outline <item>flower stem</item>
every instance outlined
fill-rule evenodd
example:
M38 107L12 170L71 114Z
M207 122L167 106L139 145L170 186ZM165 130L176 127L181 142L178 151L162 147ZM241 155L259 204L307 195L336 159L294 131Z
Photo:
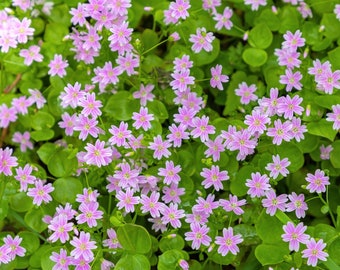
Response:
M142 53L142 55L143 55L151 51L159 46L164 43L168 41L168 39L166 39L153 46L147 50Z

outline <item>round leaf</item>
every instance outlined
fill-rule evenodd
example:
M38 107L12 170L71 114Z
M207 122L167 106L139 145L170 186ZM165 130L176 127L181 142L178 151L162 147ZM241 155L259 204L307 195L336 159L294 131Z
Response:
M10 205L12 209L18 212L26 212L30 210L33 206L32 199L31 197L27 196L25 192L21 192L12 196L10 201Z
M179 235L175 235L177 236L169 238L167 237L162 237L162 238L159 243L159 247L160 249L163 253L168 250L174 249L181 250L183 249L185 244L183 238Z
M273 37L272 33L268 27L265 23L258 23L249 33L249 37L248 41L251 46L261 49L265 49L269 47L272 43Z
M63 177L68 176L75 172L78 167L78 162L76 157L69 157L70 153L67 149L66 149L59 151L55 152L51 158L49 160L48 164L47 164L49 172L56 177Z
M39 247L40 245L40 241L38 237L33 233L26 231L22 231L18 233L19 237L23 238L22 239L22 241L20 245L26 249L26 253L25 254L26 256L29 255L33 254Z
M276 216L271 216L269 215L263 210L259 217L257 222L255 226L258 236L262 239L264 243L278 243L282 242L281 234L282 235L283 234L283 230L282 228L283 224L278 220Z
M67 202L71 203L75 202L76 196L78 194L82 193L83 186L79 179L71 177L67 177L69 178L60 178L56 180L53 184L54 190L52 193L53 198L57 201L63 204L66 204Z
M255 255L262 265L266 265L277 264L283 262L286 255L289 255L289 251L287 247L284 245L274 245L262 244L258 246L257 246L255 250Z
M39 208L37 209L32 209L28 212L25 215L24 219L27 225L36 231L40 233L46 229L48 225L42 221L43 217L46 215L42 209L43 208Z
M301 168L303 166L304 162L304 157L302 151L295 145L296 144L283 142L282 144L276 147L277 151L277 155L278 153L281 158L288 158L288 159L291 163L288 167L289 171L291 172L295 172Z
M125 224L125 225L118 228L117 233L117 237L123 249L132 253L138 253L145 254L149 252L151 248L151 239L149 234L145 228L141 226L133 224Z
M116 270L132 270L130 269L139 270L147 270L151 269L150 263L146 256L140 254L136 254L132 255L131 254L127 254L127 255L121 258L117 263L115 267Z
M340 168L340 158L339 160L340 152L340 141L335 141L332 145L333 149L330 154L330 161L334 167L335 168Z
M256 67L262 66L262 65L266 63L268 57L266 51L262 50L264 49L252 48L248 48L246 49L245 49L242 55L242 59L248 64L251 66Z

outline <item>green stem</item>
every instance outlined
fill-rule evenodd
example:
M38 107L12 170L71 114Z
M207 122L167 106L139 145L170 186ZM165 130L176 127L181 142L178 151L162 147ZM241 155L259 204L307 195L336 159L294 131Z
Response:
M234 28L240 31L240 32L245 33L246 31L236 25L233 25L233 29Z
M6 186L7 182L5 179L3 174L1 174L0 177L0 202L1 204L2 200Z
M336 221L334 216L329 206L329 203L323 199L321 193L318 194L318 195L323 204L327 206L329 210L328 212L329 212L332 222L335 228L336 226ZM327 199L328 201L328 198Z
M147 50L142 53L142 55L143 55L151 51L159 46L164 43L168 41L168 39L165 39L167 40L162 40L164 41L160 42L157 44L153 46Z

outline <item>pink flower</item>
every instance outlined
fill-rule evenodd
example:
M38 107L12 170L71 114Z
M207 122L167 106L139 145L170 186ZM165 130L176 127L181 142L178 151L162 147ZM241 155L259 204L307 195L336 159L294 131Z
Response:
M278 119L274 121L274 127L272 128L268 128L267 135L267 136L272 137L273 137L273 144L280 145L282 142L282 140L289 142L292 138L291 130L292 128L292 123L289 121L282 123L280 119Z
M189 41L193 43L192 47L191 48L195 53L199 53L203 48L206 52L209 52L213 50L213 47L211 43L212 43L215 38L212 32L206 32L206 28L202 27L203 28L197 28L196 31L196 36L195 34L191 34L189 40Z
M108 229L107 230L107 234L109 238L104 240L103 241L103 246L108 247L111 249L116 249L121 247L121 246L117 237L116 231L112 228Z
M19 114L21 114L26 115L28 112L28 108L33 104L32 100L29 99L24 96L20 96L19 98L14 98L11 103L13 108L15 108L16 112Z
M223 256L225 256L230 252L235 255L239 252L239 248L238 248L237 244L243 242L242 236L238 234L234 235L232 227L227 228L229 229L223 228L223 236L217 236L215 239L215 243L219 246L217 252Z
M276 212L278 209L282 211L283 213L285 210L285 206L288 199L286 194L282 194L278 196L277 197L275 191L271 189L265 192L266 198L264 199L262 199L262 204L266 209L266 213L272 216L274 216Z
M340 20L340 4L336 4L333 11L334 11L334 15L335 14L337 19Z
M95 93L87 93L83 99L80 99L79 103L77 104L82 107L83 107L81 114L87 117L90 115L95 119L96 118L102 114L101 110L99 109L103 106L101 101L97 100L96 101L96 97Z
M193 212L204 212L208 214L208 215L212 214L214 209L218 208L219 204L216 200L215 202L215 195L211 194L209 194L206 199L199 197L196 201L197 205L196 203L192 208Z
M65 130L65 134L68 136L72 136L75 129L75 128L77 121L77 115L75 112L74 114L70 116L67 112L64 112L61 116L62 120L58 124L60 128L64 128Z
M51 193L54 189L54 188L51 183L44 185L42 180L36 180L35 183L35 187L33 188L29 188L27 194L28 196L33 197L33 204L40 206L42 202L47 203L51 201L52 201L52 197L48 194Z
M229 30L232 28L233 24L233 22L229 19L231 18L233 14L233 10L228 7L225 7L223 14L215 13L213 19L217 22L215 26L215 27L217 30L221 30L224 26L225 28L225 29Z
M97 138L99 133L103 133L101 129L97 127L98 121L95 119L89 118L83 115L80 115L76 120L75 125L73 128L73 130L78 131L80 131L79 138L80 139L84 141L85 141L89 134L93 137L96 138ZM72 123L67 123L70 124Z
M285 177L289 174L289 170L286 168L292 163L287 159L289 158L285 158L281 160L279 155L273 156L272 155L273 163L269 163L265 168L266 170L270 172L270 177L273 177L271 178L276 179L279 175L280 174Z
M175 60L173 61L174 65L174 73L179 73L188 70L192 67L193 67L193 61L190 61L190 56L185 54L182 57L182 58L175 57Z
M308 226L303 226L302 222L295 226L292 222L288 222L287 224L283 226L283 229L285 233L281 236L284 242L289 242L289 250L298 252L299 250L299 244L301 243L305 244L309 241L310 236L304 233L306 231L307 227Z
M170 82L170 87L171 85L173 90L179 89L178 90L181 92L187 91L188 85L193 85L194 83L195 78L192 76L190 76L190 70L188 69L185 70L182 70L179 72L172 73L171 76L175 79Z
M148 108L146 107L141 107L139 113L133 112L133 114L132 119L136 121L131 125L137 129L141 128L141 127L146 131L151 128L151 124L150 121L153 120L154 120L154 118L153 114L148 114Z
M209 134L214 134L215 132L215 127L211 125L207 124L209 123L209 117L205 116L200 117L195 117L192 121L192 125L194 129L191 132L191 136L194 138L198 138L198 136L203 143L209 139Z
M256 91L256 86L255 84L251 84L249 87L245 82L243 82L239 84L237 89L235 89L235 93L236 95L241 97L241 101L240 99L241 104L245 104L245 105L250 103L250 101L255 101L259 98L253 93Z
M87 224L90 228L98 226L97 225L97 220L103 218L103 212L99 210L98 211L99 203L95 202L91 202L89 203L82 203L79 207L79 211L81 212L76 218L79 224L87 223Z
M30 27L29 27L31 23L31 19L26 18L22 18L24 19L20 22L19 20L14 20L13 30L12 28L12 30L14 35L19 43L27 43L29 37L33 36L34 32L35 29Z
M110 148L104 148L105 144L105 142L104 141L96 140L95 145L88 143L87 142L87 146L85 146L86 151L87 151L84 157L86 163L90 165L95 165L98 167L105 166L109 164L112 160L112 149Z
M182 143L182 140L187 139L189 139L189 132L186 131L186 126L181 124L178 126L176 126L175 124L171 124L173 125L169 126L169 130L171 133L167 135L167 141L173 144L173 147L181 147Z
M10 254L11 250L11 248L10 247L6 245L2 245L1 247L0 245L0 263L6 264L10 262L12 260L9 254Z
M27 148L29 149L33 149L33 145L31 141L30 140L30 133L27 131L22 134L19 132L15 132L13 135L13 137L12 141L20 144L20 148L21 152L26 152Z
M291 121L292 127L291 132L292 138L299 142L304 139L304 134L307 130L307 127L305 125L301 125L301 118L293 117Z
M127 188L125 193L121 190L117 193L116 197L119 201L117 204L117 206L119 210L124 208L125 212L127 213L131 212L132 214L135 210L135 205L139 204L140 198L137 196L133 196L134 194L133 190L132 190L129 188Z
M30 95L29 99L31 102L31 104L33 104L35 103L37 108L39 109L43 107L46 102L46 100L42 94L39 90L32 89L28 89L29 92L31 96Z
M323 160L329 160L330 158L330 153L333 149L332 145L328 145L326 148L324 145L321 145L320 148L320 158Z
M310 173L307 174L306 181L309 182L309 183L306 188L312 193L314 192L321 193L326 191L326 186L330 184L329 179L329 177L325 175L324 171L317 169L314 175Z
M294 73L293 73L291 69L287 68L285 72L285 75L282 75L281 74L279 83L287 85L286 87L286 91L289 92L294 88L298 90L300 90L302 89L302 85L300 82L300 81L302 78L302 74L298 71Z
M50 260L56 263L53 268L52 270L68 270L72 262L72 258L71 256L67 256L67 251L64 249L60 249L60 253L54 252L53 251L51 257L50 255Z
M232 211L237 215L242 215L244 212L244 210L240 207L246 204L246 200L244 199L240 200L239 201L237 196L230 194L229 195L229 200L221 199L219 201L220 207L221 205L226 212L230 212Z
M197 223L191 223L190 226L191 231L185 233L185 240L188 241L192 241L192 245L191 243L192 249L198 250L202 244L208 247L210 244L212 239L207 235L209 231L209 228L205 225L202 226Z
M157 135L157 136L153 138L153 142L150 143L148 147L149 149L154 150L153 157L159 160L162 159L163 156L167 158L171 155L171 152L168 150L172 144L167 141L163 141L161 135Z
M27 190L27 184L34 184L34 182L36 178L35 176L31 175L32 171L32 167L28 164L27 164L23 167L25 168L20 167L16 169L16 172L15 179L19 181L20 183L20 191L22 191L26 192Z
M292 32L288 31L283 36L285 40L282 44L282 48L291 50L296 51L298 47L303 47L305 44L305 39L301 37L302 33L300 30L298 30L293 34Z
M7 128L11 122L15 122L17 119L17 112L15 108L13 107L8 108L6 104L1 104L0 107L0 128Z
M338 104L336 105L332 105L332 113L327 113L326 116L327 116L326 120L331 122L335 122L333 124L333 129L338 131L340 128L340 105Z
M243 2L247 5L251 5L251 10L255 11L258 10L258 9L260 5L264 6L268 5L267 4L266 0L246 0Z
M122 72L124 72L125 71L128 76L130 76L139 73L134 69L138 67L139 67L139 57L132 53L128 52L123 56L124 55L119 55L116 61L117 64L121 71Z
M82 231L81 230L79 237L74 236L70 243L74 248L71 252L71 257L72 255L75 259L82 258L86 260L86 261L90 261L94 258L92 250L97 248L96 243L95 241L90 241L90 233L86 233Z
M304 200L304 194L300 194L298 195L294 192L293 191L291 195L288 195L288 197L291 202L287 203L286 206L286 211L289 212L295 211L297 218L301 218L305 217L305 211L309 208Z
M270 123L270 118L265 114L264 114L259 110L253 110L251 115L247 115L246 114L244 123L249 126L248 127L247 129L251 135L253 135L257 133L259 134L263 134L266 129L267 129L266 124Z
M170 13L171 11L171 16L177 20L181 19L185 20L189 15L188 10L191 6L188 0L176 0L175 2L171 2L169 7Z
M264 196L266 191L270 190L269 178L268 178L266 174L262 175L258 172L254 173L251 173L251 179L247 179L246 182L246 186L249 187L247 194L249 194L252 198Z
M171 204L168 206L164 206L161 211L162 215L163 215L162 218L163 223L166 224L170 223L173 228L179 228L181 227L181 223L180 219L186 216L184 210L180 209L178 209L178 204L169 203Z
M17 158L18 157L12 156L13 150L7 147L3 150L4 149L0 148L0 174L2 173L6 176L11 176L12 174L11 168L14 167L16 167L18 165Z
M282 116L286 119L292 119L294 115L294 113L298 115L302 115L302 113L304 110L304 108L300 106L300 105L303 100L304 99L298 96L300 95L296 95L291 98L290 96L282 97L279 102L277 112L280 114L285 114Z
M176 203L176 204L181 202L180 196L185 194L185 189L183 188L179 188L177 184L172 183L170 186L171 187L165 186L164 186L162 190L164 194L161 199L165 202L163 203L169 203L171 202Z
M149 197L143 194L142 193L140 202L142 205L141 207L142 213L150 213L150 215L154 218L160 217L160 213L162 210L164 206L164 204L160 202L159 201L160 193L155 191L153 191Z
M113 176L113 178L119 179L119 183L120 187L124 188L124 189L129 187L132 188L138 188L138 178L140 171L136 169L131 169L130 164L126 162L123 162L119 164L116 166L120 168L116 170Z
M14 260L16 256L23 257L25 256L26 250L25 248L20 246L20 244L22 240L22 238L16 235L14 239L11 235L7 235L7 236L3 238L4 244L4 246L6 246L11 249L10 250L8 254L11 260Z
M153 101L153 100L155 96L156 95L152 94L152 90L153 90L155 86L152 84L147 84L145 87L142 83L139 90L133 93L133 97L136 98L140 99L140 103L142 106L146 106L148 100L149 101Z
M332 94L334 89L334 88L339 89L340 89L340 70L335 70L337 71L333 72L330 70L329 70L320 75L320 79L318 81L317 87L318 89L323 91L327 94Z
M49 238L50 241L53 242L60 240L61 243L64 243L69 240L69 236L68 232L73 231L73 225L75 225L71 222L67 222L68 220L66 215L58 215L53 218L48 226L49 230L53 231Z
M217 136L214 141L209 139L205 142L204 143L208 148L204 153L206 157L208 157L212 156L213 161L215 162L220 160L220 153L225 151L225 147L223 143L223 139L221 136Z
M68 64L67 59L65 62L62 58L62 55L56 54L55 53L54 57L53 61L52 59L48 66L50 68L48 72L49 75L54 76L64 77L66 74L66 70L65 70L68 66Z
M306 244L307 248L303 250L302 251L302 258L307 258L307 265L313 266L314 267L317 265L318 261L319 260L326 261L328 256L328 254L322 250L326 247L326 245L322 239L321 239L316 242L314 238L311 238Z
M278 97L279 93L279 90L276 88L271 88L270 91L270 98L263 97L262 99L258 101L258 102L260 106L268 117L274 116L277 112L278 105L282 97Z
M220 65L216 65L216 67L212 67L211 70L211 72L212 78L210 79L210 83L211 87L216 88L220 89L218 90L223 90L223 88L222 83L227 82L229 81L229 77L227 75L223 75L222 72L222 66Z
M174 161L166 161L165 164L165 168L159 168L158 171L158 175L165 177L163 182L168 185L169 185L172 183L178 184L180 180L180 176L178 174L181 170L181 166L179 165L175 166L173 162Z
M130 137L132 132L129 130L128 129L128 123L121 122L119 126L120 127L117 127L113 125L111 125L111 129L110 127L109 131L112 135L112 136L109 140L109 141L112 145L121 146L128 146L127 141Z
M216 191L223 190L223 186L222 181L225 181L229 179L229 176L227 171L220 171L219 166L212 165L211 169L203 168L203 170L200 174L201 176L205 178L203 182L202 180L202 185L203 185L205 189L207 189L212 186L213 186Z
M22 49L19 54L20 56L25 58L24 60L24 64L28 66L30 66L31 65L33 61L40 62L42 62L43 58L43 56L44 55L40 54L40 47L36 45L32 45L27 49Z

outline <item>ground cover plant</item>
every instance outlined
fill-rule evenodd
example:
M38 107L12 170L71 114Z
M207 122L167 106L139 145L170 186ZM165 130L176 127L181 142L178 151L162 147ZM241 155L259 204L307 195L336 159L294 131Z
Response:
M340 269L340 190L339 186L340 164L340 47L340 2L325 0L178 0L174 1L160 0L2 0L0 6L0 269L196 269Z

